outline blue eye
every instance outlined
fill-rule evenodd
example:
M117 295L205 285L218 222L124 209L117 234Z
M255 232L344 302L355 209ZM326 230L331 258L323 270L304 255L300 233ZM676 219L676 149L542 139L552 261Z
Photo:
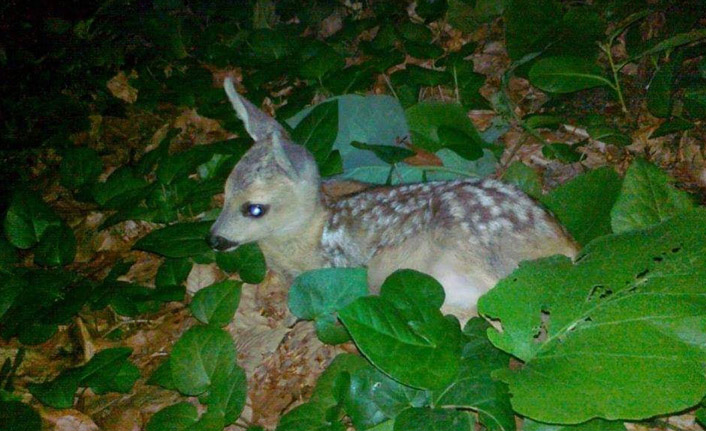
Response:
M243 215L247 217L258 218L264 215L267 211L269 207L268 205L260 204L255 204L247 203L243 205L242 210Z

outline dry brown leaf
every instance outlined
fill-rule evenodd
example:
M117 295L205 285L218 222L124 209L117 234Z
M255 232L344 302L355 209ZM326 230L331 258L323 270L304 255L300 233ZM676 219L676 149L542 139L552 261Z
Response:
M214 262L210 264L194 264L186 280L186 290L191 295L204 288L207 287L224 278L222 271L218 267Z
M137 78L137 73L133 70L128 77L123 70L121 71L115 76L108 81L107 86L113 96L128 103L133 103L137 100L138 94L138 90L131 86L127 80Z

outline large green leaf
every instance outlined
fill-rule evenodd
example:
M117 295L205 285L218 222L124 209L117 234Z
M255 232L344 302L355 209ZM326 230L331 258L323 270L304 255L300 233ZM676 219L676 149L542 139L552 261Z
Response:
M236 357L236 349L228 333L216 327L195 326L184 333L174 346L170 359L170 364L173 382L178 390L185 395L198 395L208 390L212 383L215 375L224 370L232 370Z
M214 284L198 291L194 296L192 301L189 306L194 317L203 323L218 326L225 326L232 320L239 303L242 283L234 280L225 280L225 281Z
M182 402L163 408L152 416L146 427L146 431L186 431L192 425L198 422L198 412L195 406L186 402Z
M9 208L5 216L3 227L8 240L14 246L21 249L26 249L31 247L39 241L46 229L52 226L59 226L61 221L35 191L21 190L14 193L10 202Z
M158 254L171 258L181 258L201 255L210 251L206 238L212 222L193 222L189 223L179 223L153 231L135 243L133 248Z
M409 126L413 144L429 151L435 152L443 148L450 148L462 156L472 159L485 144L467 115L465 110L461 105L435 102L421 102L407 109L406 116ZM454 135L455 139L448 139ZM461 140L458 135L463 136Z
M675 181L656 166L642 159L636 159L629 168L623 181L621 192L611 212L611 225L615 233L647 228L694 207L694 203L690 195L685 192L677 190L670 183Z
M232 369L229 373L220 373L215 377L206 402L209 407L209 411L222 412L226 425L233 424L239 417L245 405L247 394L247 379L244 370L233 362Z
M402 412L395 420L393 431L448 431L475 430L475 420L470 412L460 410L440 409L435 409L427 407L410 408Z
M462 336L457 323L444 317L438 309L438 300L429 301L428 298L443 297L443 290L438 283L425 283L425 289L416 289L406 292L403 285L412 285L417 278L414 271L407 271L400 276L396 277L389 283L385 283L380 297L362 297L338 312L340 317L361 352L378 368L403 384L424 389L438 388L449 384L458 371L461 352ZM431 293L426 290L438 290Z
M547 206L580 244L586 244L593 239L599 236L609 234L611 230L610 212L619 194L621 183L619 176L610 167L603 167L579 176L557 188L541 198L542 203Z
M226 272L237 273L244 282L252 284L256 284L260 283L264 280L266 273L266 265L265 258L257 243L249 243L240 246L234 251L216 254L216 261L219 267Z
M479 421L490 431L515 431L514 413L511 406L507 385L495 379L490 375L495 371L508 368L510 356L493 346L487 338L486 333L490 325L480 318L474 318L469 321L463 330L468 340L464 347L460 371L454 381L448 386L433 393L433 405L441 407L450 407L471 409L478 412Z
M625 431L626 428L622 421L608 421L600 419L596 419L577 425L559 425L549 424L533 421L530 419L525 419L523 423L523 431Z
M545 91L555 93L568 93L604 85L612 86L612 84L607 78L603 76L603 72L599 66L592 60L579 57L564 56L560 57L552 57L540 59L531 68L529 72L529 78L531 83L535 86Z
M479 300L479 313L502 324L502 331L489 330L488 335L492 343L525 362L525 367L500 376L509 383L513 408L517 413L543 422L573 424L595 418L636 420L683 410L696 405L706 392L706 378L702 372L706 359L706 292L703 281L706 276L706 210L698 208L646 230L626 232L601 238L586 246L573 264L567 257L557 256L525 263Z
M294 141L308 149L313 155L319 165L323 164L331 151L337 136L339 119L338 100L332 100L318 105L312 110L308 114L304 119L299 122L292 132L292 137Z
M72 263L76 254L76 240L73 232L71 228L62 223L57 226L51 226L46 230L39 243L36 249L34 259L35 264L42 266L60 266Z
M348 305L356 299L368 294L367 273L366 268L325 268L306 272L298 276L291 285L289 293L289 308L294 315L303 319L313 319L333 313Z

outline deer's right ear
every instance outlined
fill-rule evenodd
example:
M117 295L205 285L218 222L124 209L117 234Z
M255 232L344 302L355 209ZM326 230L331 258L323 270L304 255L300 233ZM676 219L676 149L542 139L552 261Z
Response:
M227 77L224 82L224 88L229 99L238 117L243 121L245 128L248 133L256 142L264 140L270 135L276 132L282 134L287 134L280 124L274 119L259 109L249 101L238 94L236 90L231 77Z

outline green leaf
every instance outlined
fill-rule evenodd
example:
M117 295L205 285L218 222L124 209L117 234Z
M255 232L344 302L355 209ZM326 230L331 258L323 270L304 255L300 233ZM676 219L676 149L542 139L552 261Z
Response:
M560 186L547 195L541 197L541 202L556 215L559 220L567 229L576 241L583 245L597 237L611 233L610 211L619 196L621 181L617 173L607 166L583 174Z
M336 345L350 341L350 336L345 328L334 315L325 315L317 318L315 321L315 329L317 337L325 344Z
M381 292L382 297L361 297L340 311L339 316L359 349L377 368L404 384L420 388L438 388L448 384L458 371L461 349L461 334L457 323L443 317L437 307L439 296L439 286L426 282L426 286L406 292L401 291L405 285L411 286L416 276L414 272L400 272ZM431 303L424 303L431 298Z
M683 99L684 106L691 118L702 118L706 117L706 84L700 82L685 89Z
M87 364L82 367L80 385L91 388L97 394L102 394L108 392L113 392L128 393L132 388L136 380L140 377L140 373L137 367L128 361L128 357L132 354L132 349L124 347L101 350Z
M485 145L463 108L459 105L433 102L421 102L407 109L405 113L414 145L435 153L442 148L450 148L459 154L472 160L478 153L478 149ZM448 138L450 142L443 140Z
M479 91L486 81L485 75L474 72L473 62L461 60L453 63L446 68L452 75L454 83L458 89L461 104L467 109L490 109L488 101L481 95Z
M8 431L41 431L41 419L38 413L28 405L17 401L0 401L0 424L2 424L2 429Z
M10 244L4 236L0 234L0 271L6 271L10 269L14 264L18 263L19 259L16 249ZM0 317L3 313L0 311ZM3 308L0 305L0 310Z
M651 47L639 53L632 56L627 60L618 66L621 66L630 62L633 62L638 59L648 55L652 55L663 51L668 50L684 45L699 41L706 38L706 29L697 29L690 32L678 34L662 41Z
M694 207L694 203L690 195L685 192L675 189L670 183L675 181L656 166L642 159L636 159L627 170L619 197L611 211L611 223L613 231L617 233L648 228L678 214L688 211Z
M442 306L445 298L443 286L439 282L429 275L410 269L401 269L396 271L387 277L380 288L381 296L388 300L393 302L398 309L402 312L409 321L422 320L427 308L438 309Z
M417 2L415 12L422 18L426 21L433 21L442 17L446 12L448 5L446 0L421 0Z
M673 133L685 131L693 129L696 125L692 122L679 117L675 117L675 118L668 120L663 123L656 129L650 134L649 138L652 139L668 135Z
M335 71L343 69L345 62L344 58L328 45L322 42L316 41L313 50L311 45L304 49L310 51L307 56L308 57L299 68L299 76L305 79L309 79L319 81L325 76Z
M331 151L338 132L338 100L332 100L318 105L302 120L297 125L292 132L292 140L308 149L313 155L319 165L323 164Z
M370 364L365 359L358 355L346 353L342 353L337 355L318 379L315 387L310 399L310 403L319 405L326 409L337 405L340 401L340 394L336 391L337 383L343 374L352 374L361 368L370 367Z
M197 408L193 405L185 402L181 402L164 408L159 411L152 416L146 427L146 431L184 431L194 424L198 422L198 413Z
M72 148L64 153L59 169L61 184L71 190L78 189L95 182L103 169L103 163L101 159L93 149L81 147L79 148Z
M234 251L216 254L216 261L219 267L226 272L233 273L237 272L245 283L254 284L262 283L266 274L266 264L264 256L262 252L256 243L248 243L240 246Z
M189 307L194 317L203 323L218 326L225 326L232 320L239 303L242 283L234 280L227 280L222 282L214 284L200 290L195 294Z
M632 144L632 139L628 136L610 127L602 125L593 125L586 128L592 139L621 147L627 146Z
M169 358L168 358L155 370L147 381L147 384L152 385L157 385L169 390L176 390L172 376L171 366L171 362Z
M562 16L561 4L554 0L511 0L504 3L505 40L508 53L513 60L518 60L531 53L542 51L552 40L552 36L561 20Z
M241 414L246 402L247 392L247 379L244 370L234 363L231 372L220 374L214 380L214 382L209 391L209 394L206 402L209 407L209 411L215 411L223 413L225 425L233 424Z
M32 191L26 190L21 190L14 193L11 199L9 207L5 217L3 227L7 238L12 245L21 249L26 249L31 247L37 243L47 229L51 226L59 226L62 222L42 199L39 195Z
M512 163L505 171L502 176L502 180L516 186L528 195L536 199L540 197L542 192L542 185L538 173L532 168L518 161Z
M495 345L525 362L524 367L500 376L509 383L513 408L518 414L549 423L575 424L597 417L613 420L638 420L683 410L698 404L706 390L706 381L702 365L706 359L704 336L706 325L706 293L703 282L706 272L706 210L699 209L675 217L649 229L607 236L588 244L574 262L563 256L556 256L525 263L479 300L479 313L502 324L502 333L491 329L487 335Z
M289 291L289 309L296 316L303 319L314 319L331 314L345 307L358 298L368 294L367 272L366 268L325 268L305 272L297 277L293 282Z
M545 91L553 93L569 93L599 86L607 86L612 87L612 83L608 79L604 77L601 68L594 61L579 57L564 56L560 57L552 57L540 59L530 68L529 77L531 84Z
M92 194L94 199L101 207L112 209L117 209L126 206L133 206L148 193L147 189L149 185L144 178L136 177L130 168L126 167L121 167L112 173L105 182L99 183L95 183L92 189Z
M558 160L567 163L572 163L580 161L583 155L576 150L574 146L562 143L550 143L544 145L542 148L542 154L547 158L551 160Z
M73 232L71 228L62 223L57 226L50 226L44 233L35 251L34 261L36 265L45 266L62 266L73 262L76 254L76 240Z
M557 129L561 124L565 121L563 117L557 115L539 114L531 114L522 118L526 126L532 129L538 129L545 128L553 130Z
M401 37L410 41L420 43L429 43L432 41L433 35L430 29L426 26L421 24L413 23L407 20L405 20L397 26L397 30Z
M594 419L584 423L576 425L561 425L547 424L534 421L530 419L525 419L523 423L523 431L625 431L626 428L622 421L608 421L600 419Z
M278 425L275 431L345 431L346 427L339 422L333 422L327 419L325 408L318 404L310 403L306 403L296 407L283 416L282 416Z
M74 395L78 389L80 380L82 376L82 371L80 367L63 371L56 379L39 384L32 383L28 385L30 393L41 402L46 405L59 409L65 409L73 407Z
M175 286L181 285L187 278L192 268L193 264L186 258L179 259L166 259L158 269L155 280L155 285L158 287Z
M647 93L647 107L651 114L657 117L664 118L668 118L672 112L672 100L673 86L675 79L676 72L681 64L681 56L678 55L668 63L661 66L654 75L649 85Z
M453 382L448 386L433 393L433 405L440 407L447 406L456 408L471 409L478 412L479 421L489 430L498 431L515 431L515 418L510 402L510 398L507 385L493 378L491 374L497 370L504 370L508 368L510 356L493 346L487 338L486 333L491 326L482 318L473 318L465 325L464 332L467 338L463 351L460 371Z
M414 156L415 152L406 148L387 145L372 145L355 141L351 143L354 148L371 151L380 159L389 164L395 164L400 162L407 158Z
M217 372L225 370L231 370L236 358L236 349L228 333L219 328L208 326L195 326L186 331L174 346L170 359L173 380L176 387L182 394L195 396L203 393L209 389Z
M201 255L210 251L206 238L212 222L193 222L189 223L180 223L165 227L151 232L147 235L136 242L133 247L134 249L146 251L162 255L169 258L182 258Z
M401 412L410 407L421 407L429 404L430 398L428 392L406 386L393 380L369 365L351 372L344 403L344 408L356 429L367 429L389 419L393 419Z
M470 412L458 410L439 409L435 409L427 407L410 408L402 412L395 420L393 431L442 431L471 430L475 429L475 421Z

